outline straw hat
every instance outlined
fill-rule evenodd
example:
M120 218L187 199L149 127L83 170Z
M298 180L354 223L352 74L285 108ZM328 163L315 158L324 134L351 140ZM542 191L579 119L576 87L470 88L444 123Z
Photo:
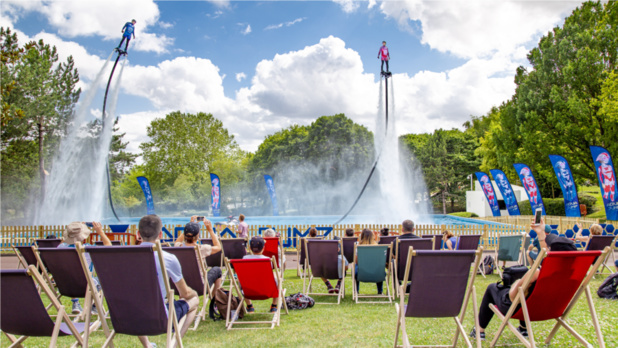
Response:
M91 232L89 228L85 224L81 222L72 222L66 226L66 229L64 233L63 239L66 244L75 244L75 242L82 242L87 239Z

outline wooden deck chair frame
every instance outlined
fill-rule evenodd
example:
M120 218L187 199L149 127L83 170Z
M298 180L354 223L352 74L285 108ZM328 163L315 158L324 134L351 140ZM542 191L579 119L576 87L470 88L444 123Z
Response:
M278 247L277 247L279 255L275 257L276 261L279 260L278 269L280 273L280 278L284 280L285 264L283 260L284 256L283 241L283 239L281 235L278 237L264 237L267 238L277 238L278 240ZM269 255L264 255L267 256Z
M238 321L239 310L235 311L232 317L231 308L231 302L234 289L239 298L239 307L244 306L245 297L238 279L233 276L230 277L230 282L228 296L228 300L226 316L226 330L253 329L272 329L276 326L280 326L281 309L284 308L286 314L289 314L288 308L285 299L286 289L283 288L283 280L280 276L280 272L277 266L275 258L271 256L271 264L273 271L273 275L277 284L279 296L277 302L277 311L274 313L254 313L251 315L260 314L272 314L272 319L267 321ZM267 323L271 327L256 327L234 328L233 325L262 325ZM225 258L224 261L226 267L231 275L235 274L231 266L229 259Z
M520 241L520 246L519 257L517 261L518 262L523 264L525 259L526 259L525 250L525 242L526 232L521 232L523 233L519 233ZM498 236L498 244L494 252L494 256L496 265L495 265L501 278L502 276L502 271L501 267L499 267L498 263L500 260L498 259L500 246L500 240L502 236ZM517 235L504 235L509 237L516 236ZM483 266L482 264L480 268L484 268ZM523 256L523 261L522 259Z
M605 256L603 261L597 271L598 273L602 274L605 269L607 269L611 275L612 274L615 273L611 270L610 265L607 265L607 261L609 260L610 256L612 257L614 262L616 261L614 250L616 243L618 240L618 235L613 237L610 247L610 252ZM589 244L590 245L592 245L588 242L584 251L588 251Z
M518 289L517 295L507 313L503 315L495 305L490 305L490 309L496 314L501 321L499 328L491 342L490 347L494 347L506 327L527 347L536 347L536 344L526 302L525 292L531 284L531 280L534 272L530 271L524 276L522 284ZM565 321L567 316L571 310L576 304L582 294L585 293L592 321L598 341L599 347L604 348L605 344L596 313L589 285L592 278L611 249L606 247L588 272L566 308L562 316L554 319L556 323L545 341L546 346L551 342L561 325L581 343L588 348L592 346ZM529 339L524 338L515 327L509 321L516 311L518 306L521 306L528 333ZM547 255L547 251L544 247L540 252L531 269L532 270L537 270L542 261Z
M386 284L386 290L387 294L377 295L361 295L356 288L356 272L355 267L357 267L357 249L359 245L357 243L354 248L354 263L351 264L355 266L354 267L351 272L352 276L353 296L353 300L358 304L360 303L365 304L365 303L372 304L391 304L393 297L391 294L391 284L390 284L392 277L392 262L388 262L388 267L386 273L386 277L384 281ZM389 301L360 301L361 298L385 298ZM381 248L387 245L384 244L380 245L363 245L360 247L374 247L376 246ZM390 256L391 252L392 244L388 244L387 251L387 255Z
M457 244L455 249L453 250L461 250L460 248L460 244L461 238L463 236L469 237L467 236L479 236L479 240L478 244L480 245L482 241L483 235L461 235L457 236ZM479 273L484 277L482 278L486 278L486 276L482 262L478 267L477 269ZM497 257L495 261L497 264Z
M223 248L221 248L220 255L221 260L221 264L211 266L210 268L215 267L220 267L222 270L222 284L224 280L225 280L223 272L224 274L224 270L227 275L227 271L224 265L224 253ZM214 295L214 284L215 286L214 282L212 285L209 285L208 290L209 299L213 301ZM206 261L210 256L209 256L204 259L203 260L203 269L206 271L209 269L209 267ZM200 245L203 245L203 240L211 239L209 238L203 238L201 239L200 240ZM205 272L205 277L207 274L207 272ZM205 315L204 317L204 321L206 319ZM208 244L206 245L211 245L212 247L212 244ZM200 251L198 253L201 255Z
M307 269L305 267L307 262L301 263L301 259L302 247L305 246L306 248L305 241L308 238L319 240L323 239L325 237L301 237L299 241L299 243L296 249L297 253L297 276L302 279L304 279L307 273Z
M392 273L393 279L392 284L394 297L398 299L399 295L398 272L400 272L398 269L399 252L400 246L399 248L400 239L396 239L393 244L394 252L392 250L392 256L394 253L394 261L395 265L392 266ZM435 250L435 235L430 238L421 238L419 239L431 240L432 250ZM405 295L409 294L406 291L404 294ZM402 282L402 284L405 283L407 284L407 282ZM405 269L401 271L405 271Z
M452 345L414 345L414 347L457 347L457 343L460 333L469 348L473 347L463 326L464 318L469 300L472 299L473 305L473 313L475 325L477 348L481 348L481 344L478 315L478 309L476 297L476 291L474 283L476 275L476 271L481 262L483 251L483 247L479 246L475 253L475 258L474 265L471 269L472 271L467 283L461 310L459 316L454 317L457 328L454 335ZM395 303L397 318L396 332L395 336L394 347L411 347L405 325L405 303L406 295L405 293L407 282L403 282L401 286L397 286L399 294L399 303ZM410 268L412 257L418 253L410 246L406 266L404 280L409 277ZM400 331L402 335L403 345L397 345Z
M79 346L84 347L88 347L85 343L84 339L68 315L65 308L57 298L56 299L55 293L49 286L44 278L34 265L29 265L26 272L33 278L36 286L47 295L53 307L57 310L57 314L49 317L51 318L56 317L54 331L50 341L49 347L53 348L57 346L57 340L59 336L61 324L64 322L68 327L76 341L71 347L75 347ZM22 343L30 336L22 336L18 338L11 334L4 332L11 343L9 348L18 347L22 347ZM84 329L85 334L88 330Z
M340 251L342 272L341 285L339 293L316 293L312 292L312 285L314 278L313 274L310 271L311 265L310 267L309 252L308 246L309 240L304 238L306 254L305 265L305 272L308 272L303 279L303 292L307 294L308 296L312 295L317 296L326 296L337 297L337 303L321 302L315 302L315 304L324 304L331 305L335 304L339 305L341 301L345 296L345 257L343 254L343 246L341 240L338 241ZM308 276L309 277L309 281L307 285L304 284Z
M224 251L224 249L222 239L230 240L231 239L238 240L242 240L241 239L245 241L245 249L246 249L249 242L248 238L219 238L219 242L221 246L222 259L222 263L221 267L222 269L221 286L224 287L225 283L228 279L228 269L224 261L227 257ZM214 283L213 286L214 288Z
M180 329L188 317L185 315L179 322L176 316L174 304L174 292L170 285L169 281L164 281L167 295L168 317L166 340L166 347L173 347L177 346L183 348L182 338L180 335ZM157 240L155 245L151 248L155 252L158 259L163 276L164 279L168 280L169 278L165 264L161 242ZM113 340L116 334L115 329L107 335L106 333L106 340L102 346L102 348L113 347ZM86 251L82 245L76 244L76 246L82 255ZM94 284L89 283L91 289ZM83 268L86 263L82 263ZM93 281L90 277L88 281Z
M40 271L39 274L41 274L47 283L50 289L55 292L55 287L51 276L47 272L46 268L42 262L38 254L38 249L35 243L32 243L30 247L33 252L34 256L35 256L36 262L35 268ZM18 258L19 263L25 268L23 269L29 269L29 266L26 260L18 249L14 246L12 246L13 249ZM52 304L51 302L47 307L47 309L51 308ZM40 294L41 289L37 284L38 289ZM34 238L30 238L31 241L34 241ZM71 317L75 315L67 314Z

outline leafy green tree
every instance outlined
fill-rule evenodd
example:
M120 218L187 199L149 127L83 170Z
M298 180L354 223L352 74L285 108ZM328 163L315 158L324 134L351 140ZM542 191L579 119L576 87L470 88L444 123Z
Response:
M4 128L11 120L23 117L24 113L18 106L10 104L7 99L9 99L12 91L16 86L15 66L19 63L24 51L18 44L18 40L16 34L11 32L10 28L0 27L0 59L1 63L0 70L0 96L2 99L1 108L1 119L0 126Z
M108 160L110 169L110 175L112 181L121 179L125 175L126 175L134 164L136 159L140 155L127 152L126 149L129 142L123 142L123 138L126 133L118 133L118 118L116 118L114 125L113 132Z

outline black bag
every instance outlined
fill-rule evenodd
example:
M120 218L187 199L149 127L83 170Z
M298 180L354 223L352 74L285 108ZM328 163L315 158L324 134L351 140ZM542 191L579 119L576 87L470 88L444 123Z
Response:
M299 292L300 293L293 294L289 296L285 297L285 299L287 306L290 310L298 310L303 309L310 308L314 306L315 302L312 298Z
M504 269L502 276L502 283L504 287L511 287L517 280L522 278L528 271L528 267L521 265L513 266Z
M488 255L484 257L484 258L481 266L485 275L489 275L492 274L496 267L495 262L493 257L489 255Z
M229 292L222 288L218 288L215 292L214 297L210 304L209 311L209 316L215 321L224 319L227 314L227 310L228 302ZM231 300L231 311L240 310L238 318L242 319L244 315L244 306L240 302L240 298L233 296Z
M599 288L597 292L598 296L602 298L618 300L618 272L607 277L602 283Z

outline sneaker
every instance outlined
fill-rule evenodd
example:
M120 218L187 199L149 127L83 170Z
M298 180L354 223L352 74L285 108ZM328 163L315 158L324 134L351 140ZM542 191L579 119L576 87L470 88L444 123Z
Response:
M527 328L525 328L521 326L520 325L517 329L517 330L523 337L527 338L528 336Z
M470 333L470 337L475 338L476 338L476 329L477 328L473 327ZM480 337L481 341L484 341L485 339L485 332L480 332Z
M82 312L82 308L79 302L80 301L72 301L72 314L80 314Z
M248 305L246 308L246 311L249 313L254 313L255 311L255 307L254 309L253 305L248 306L250 305Z
M277 312L277 306L275 305L271 305L270 312L270 313L274 313Z

